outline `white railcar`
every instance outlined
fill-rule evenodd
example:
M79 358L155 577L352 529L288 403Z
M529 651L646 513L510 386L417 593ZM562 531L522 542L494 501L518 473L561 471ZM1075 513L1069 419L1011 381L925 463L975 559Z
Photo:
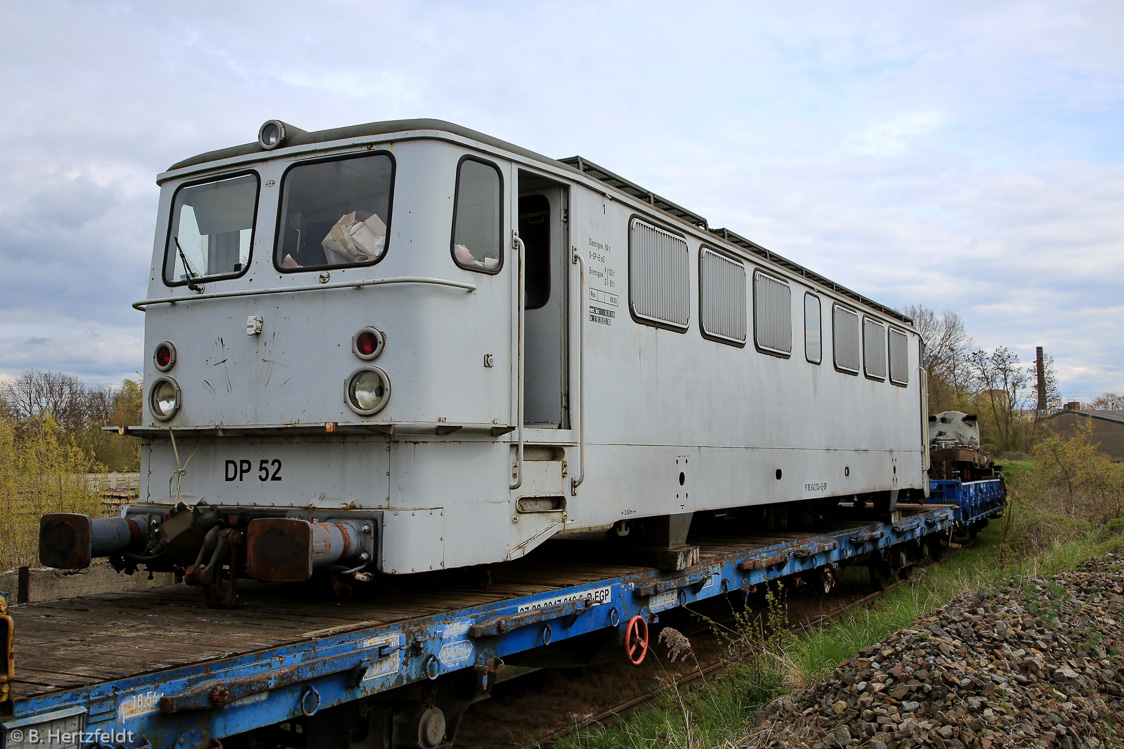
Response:
M520 557L557 533L717 510L858 497L886 505L900 495L925 493L926 420L918 335L906 317L872 302L581 159L553 160L450 123L415 119L307 133L275 120L263 125L256 143L202 155L175 165L159 177L160 209L145 315L144 424L127 430L143 441L141 501L111 526L65 519L44 523L44 561L62 566L107 553L126 566L168 560L213 584L224 567L262 579L304 580L316 566L399 574L498 562Z

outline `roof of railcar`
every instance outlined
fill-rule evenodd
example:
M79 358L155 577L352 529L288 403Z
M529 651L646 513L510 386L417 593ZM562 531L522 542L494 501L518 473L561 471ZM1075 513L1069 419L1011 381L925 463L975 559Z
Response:
M368 123L318 131L308 132L293 128L294 132L286 136L283 147L302 146L413 131L438 131L468 139L536 161L595 179L614 190L639 200L701 230L833 291L908 324L912 324L912 320L898 311L872 300L724 228L711 228L705 218L679 206L579 156L560 159L554 159L474 130L442 120L423 118ZM176 163L168 171L201 165L230 158L268 152L256 142L203 153Z

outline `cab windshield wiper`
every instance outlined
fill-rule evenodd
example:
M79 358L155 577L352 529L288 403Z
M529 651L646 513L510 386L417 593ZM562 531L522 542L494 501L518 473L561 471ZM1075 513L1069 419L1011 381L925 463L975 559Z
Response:
M195 283L194 279L199 276L192 269L178 240L178 236L173 235L173 239L176 245L179 256L184 266L188 279L188 288L194 291L201 291L203 287Z

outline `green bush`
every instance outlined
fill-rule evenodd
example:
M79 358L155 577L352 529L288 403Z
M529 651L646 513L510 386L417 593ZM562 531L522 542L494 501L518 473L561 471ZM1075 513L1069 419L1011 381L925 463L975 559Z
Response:
M100 497L91 487L87 477L88 473L100 471L100 467L78 447L66 444L61 431L52 418L24 420L18 429L9 419L0 418L0 571L17 566L38 564L37 555L39 518L44 514L58 512L80 513L98 517L103 511Z
M1067 438L1056 435L1048 436L1035 446L1031 462L1004 462L1003 469L1008 481L1008 506L1005 513L1002 554L1022 558L1039 554L1085 536L1095 529L1104 528L1119 522L1124 513L1124 475L1092 441L1091 424Z

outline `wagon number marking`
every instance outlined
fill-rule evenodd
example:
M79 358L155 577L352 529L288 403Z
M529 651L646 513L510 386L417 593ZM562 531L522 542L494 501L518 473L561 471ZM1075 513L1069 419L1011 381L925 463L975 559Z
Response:
M242 482L253 470L253 462L247 459L236 460L228 459L225 463L225 473L224 477L227 482L237 481ZM282 481L281 472L282 461L278 459L261 459L258 464L256 477L260 482L275 481Z

